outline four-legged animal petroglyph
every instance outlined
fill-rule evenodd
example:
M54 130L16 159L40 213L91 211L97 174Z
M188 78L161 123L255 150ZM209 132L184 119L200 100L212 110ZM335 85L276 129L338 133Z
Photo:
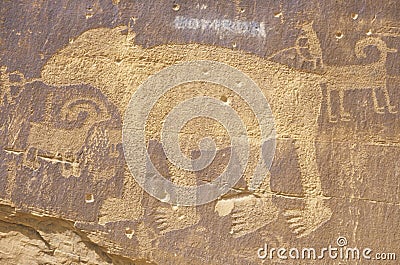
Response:
M358 58L362 59L367 57L365 49L370 46L376 47L380 51L379 59L372 63L368 63L363 65L350 65L338 66L324 65L323 63L321 46L316 33L313 28L313 23L304 23L300 25L301 33L296 39L294 47L290 47L279 51L268 58L279 62L285 59L283 56L292 53L300 58L290 63L299 68L305 68L307 63L311 64L310 70L320 73L324 80L322 83L326 84L327 92L327 103L328 117L330 122L338 122L337 116L333 114L331 97L332 91L339 91L339 102L340 120L345 121L350 121L350 113L345 110L344 101L346 91L355 90L363 90L368 89L372 90L372 99L375 112L384 115L386 106L389 113L397 113L396 106L394 106L391 100L386 81L387 77L386 68L386 62L388 53L396 53L397 49L388 48L385 42L380 37L367 37L356 42L355 53ZM385 106L380 105L377 95L378 90L382 90L385 101Z
M65 84L90 82L97 87L114 102L123 114L131 96L139 85L151 75L167 66L185 61L200 60L218 61L232 66L245 73L257 83L271 106L275 119L278 137L288 136L294 139L298 154L304 195L305 208L296 210L296 217L299 221L300 228L296 230L299 236L307 235L329 220L331 216L331 211L325 204L325 198L322 193L321 182L316 157L315 140L318 134L318 126L317 119L320 114L322 99L322 94L320 84L322 80L319 75L294 70L289 67L240 51L234 51L226 48L214 47L197 44L175 45L164 45L145 49L131 42L126 46L128 38L121 33L122 27L113 29L97 29L84 33L71 44L54 55L43 69L42 74L43 79L52 84ZM263 225L276 215L278 210L272 206L271 196L263 196L256 199L262 201L261 205L271 208L271 216L261 216L249 230L245 225L239 226L241 221L257 218L252 210L240 212L244 205L237 203L236 213L238 232L233 236L240 236L255 230ZM96 65L103 64L101 68L92 68L88 67L88 71L79 71L81 64L90 65ZM116 64L113 60L103 61L104 55L110 58L125 57ZM106 41L109 45L98 45L98 39L108 35ZM252 173L248 173L247 178L250 182ZM80 58L80 54L91 54ZM69 67L59 67L66 64ZM126 79L130 74L132 78ZM259 130L255 126L254 131ZM272 194L269 189L267 193ZM241 227L243 231L239 233Z
M375 112L383 115L385 107L379 104L377 96L377 90L382 90L384 94L386 107L390 113L397 113L396 107L392 104L387 86L387 79L386 64L387 54L393 52L398 52L394 49L388 48L385 42L379 38L375 37L367 37L367 38L360 40L356 43L355 51L358 58L364 58L367 56L364 49L369 46L374 46L380 51L380 58L375 62L363 65L328 66L325 66L325 71L323 76L326 81L327 93L328 114L330 121L334 122L338 120L332 112L331 91L339 91L340 107L340 116L341 120L348 121L350 120L350 114L345 110L344 101L345 92L349 90L372 89L372 98Z
M60 209L61 205L52 205L48 202L58 200L61 195L48 189L62 190L67 193L78 182L95 182L100 186L120 173L122 166L122 154L121 131L117 128L122 124L113 107L97 89L87 85L77 85L60 87L50 86L39 80L26 80L22 74L18 75L19 80L15 81L10 80L15 73L8 73L2 68L2 91L5 91L0 106L4 118L0 120L1 142L0 157L7 167L3 181L6 190L4 195L7 199L14 198L21 199L25 194L33 197L22 204L34 207L45 207L41 210ZM64 211L69 213L74 206L65 204ZM79 197L85 190L81 189L73 195ZM80 204L85 201L82 194L82 199L71 204ZM41 187L40 193L31 191ZM19 187L22 182L27 182L23 186Z
M107 109L92 98L84 98L81 94L76 98L68 99L68 94L61 91L59 94L55 93L50 89L46 90L39 81L23 84L19 95L14 101L22 103L10 105L11 110L10 121L4 125L6 128L8 140L6 141L5 150L17 150L23 152L25 165L36 171L41 165L40 161L52 163L59 163L62 167L62 175L69 177L70 175L79 176L80 158L86 150L81 150L85 145L85 140L92 126L97 123L110 119ZM95 161L95 158L102 154L97 153L91 155L88 153L84 159ZM97 134L97 140L96 142L100 144L104 137ZM63 102L60 102L60 96L64 96ZM36 89L41 91L39 93L35 92Z
M321 113L322 95L320 84L326 83L328 90L328 113L331 121L336 121L331 109L330 95L331 91L338 91L341 96L341 119L349 119L342 102L346 90L372 88L375 111L382 114L383 108L379 105L375 90L382 89L389 112L396 113L395 108L392 104L387 90L385 65L387 52L392 52L380 38L368 37L356 43L356 56L365 57L365 47L374 45L381 51L380 58L377 62L361 66L352 65L347 67L323 66L322 53L317 36L312 28L312 23L302 25L302 34L298 37L294 50L304 62L310 63L312 70L322 69L324 74L301 71L239 51L197 44L175 45L164 45L146 49L134 44L133 37L121 34L123 28L107 29L96 29L84 33L71 44L54 55L43 68L41 80L58 86L89 83L99 88L117 107L120 113L123 113L131 96L139 85L151 75L165 67L184 61L199 60L211 60L229 64L250 76L259 86L271 106L275 119L278 137L291 137L296 147L304 196L305 208L283 211L290 227L299 238L308 235L317 229L331 218L332 212L326 205L322 190L320 175L317 164L315 143L318 133L318 125L317 120ZM87 118L93 116L105 121L109 118L105 109L83 97L66 101L64 96L62 107L52 110L40 119L28 120L31 138L27 137L28 143L38 139L49 138L48 134L61 139L63 135L60 130L80 127ZM232 233L234 237L240 237L253 232L277 219L279 210L272 201L273 194L267 184L262 191L249 195L220 200L218 208L225 204L231 205L229 213L232 217ZM165 212L159 207L155 222L162 233L194 225L198 220L186 223L170 221L176 219L185 220L186 214L175 207ZM80 135L89 139L95 146L83 150L86 160L96 160L97 153L105 151L104 146L109 146L111 137L108 131L95 126L87 136L88 130L83 130ZM51 148L47 148L51 155L40 155L45 162L60 161L73 167L67 175L78 174L72 163L81 163L71 152L57 153ZM8 128L11 139L7 139L7 143L15 143L24 128L24 109L17 107L14 113L21 113L12 118ZM32 148L19 149L13 145L9 146L4 150L22 150L29 157L43 151L40 142L35 142ZM83 145L65 140L63 144L75 150ZM98 65L103 64L101 68L88 68L88 71L81 71L80 65ZM98 45L97 38L109 36L105 41L110 45ZM5 90L4 96L10 103L15 96ZM43 99L44 106L50 106L46 102L54 102L54 98L47 96ZM32 168L37 168L37 164L34 160L26 164ZM130 194L120 200L133 198L142 194ZM118 59L118 63L113 60L103 61L104 56ZM245 178L247 182L251 181L251 173L247 172ZM51 118L56 113L60 124ZM115 147L106 154L117 152ZM269 182L270 175L268 172L265 183ZM81 58L80 54L91 54ZM132 204L126 203L124 207Z

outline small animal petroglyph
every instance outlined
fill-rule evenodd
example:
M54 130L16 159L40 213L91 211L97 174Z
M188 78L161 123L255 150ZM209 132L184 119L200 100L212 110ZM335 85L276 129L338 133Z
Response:
M397 113L396 106L393 105L391 101L387 86L387 82L386 61L388 53L393 53L398 51L395 49L388 48L386 44L382 39L375 37L368 37L357 41L355 48L356 56L359 58L364 58L367 56L364 49L369 46L374 46L380 51L380 58L375 62L363 65L328 66L325 66L324 77L327 89L327 94L328 114L331 122L336 122L337 118L332 112L331 91L338 91L340 100L340 117L342 121L350 121L350 113L345 110L344 101L345 92L349 90L372 89L372 97L375 113L384 114L384 110L386 105L389 113ZM377 96L377 90L382 90L385 97L385 107L380 105Z
M24 193L25 187L15 187L17 181L22 177L32 174L39 181L46 182L48 187L51 183L45 179L55 180L61 177L67 179L71 177L78 178L84 175L97 181L114 178L120 171L122 156L121 132L117 129L121 124L119 117L99 91L88 85L79 85L59 87L50 86L38 80L25 80L23 75L19 73L17 82L12 81L10 75L16 73L7 73L5 68L2 68L2 92L5 91L0 102L0 108L3 112L5 119L0 120L1 140L1 146L0 155L9 169L8 180L8 197L15 188Z
M324 65L323 63L321 46L316 33L313 28L313 22L310 23L304 23L300 25L301 31L300 35L296 39L295 46L281 50L269 57L269 59L277 61L284 61L285 55L289 57L292 52L294 66L307 70L311 70L322 75L323 80L320 84L326 84L327 90L327 101L328 117L330 122L338 122L337 116L333 114L331 97L332 91L339 91L339 100L340 120L345 121L350 121L350 113L345 110L344 102L345 92L352 90L363 90L368 89L372 90L372 99L375 112L384 115L386 106L389 113L397 113L396 107L392 103L387 86L386 60L388 53L396 53L397 49L388 48L385 42L380 38L371 36L357 41L355 48L355 53L357 57L361 59L367 57L365 50L368 46L374 46L380 51L380 58L375 62L362 65L350 65L338 66ZM385 101L385 106L380 105L377 95L378 90L382 90ZM297 61L294 57L298 57Z

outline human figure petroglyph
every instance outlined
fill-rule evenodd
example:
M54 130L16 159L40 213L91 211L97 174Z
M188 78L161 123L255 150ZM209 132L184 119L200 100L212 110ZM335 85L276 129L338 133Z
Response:
M299 37L296 38L296 45L295 47L298 54L302 57L304 61L308 61L312 63L312 70L316 70L319 68L323 67L323 63L321 46L318 37L316 33L313 29L313 21L308 23L306 22L299 26L302 31Z
M0 66L0 84L2 88L0 92L0 101L4 104L9 103L7 104L15 103L15 99L19 96L20 91L18 88L22 86L28 82L23 74L17 70L12 72L9 72L6 66ZM37 81L36 79L32 79L28 81L30 82Z
M318 133L318 126L317 119L320 114L322 96L320 84L323 80L319 75L297 71L278 63L272 62L244 52L198 44L172 45L163 45L145 49L133 43L134 35L128 36L121 34L122 28L113 29L95 29L84 33L72 43L54 55L43 68L42 77L46 82L59 85L84 82L95 85L117 105L119 110L123 114L131 96L139 85L152 74L165 67L179 62L195 60L205 60L218 61L229 64L250 76L260 87L272 108L279 138L288 136L294 139L298 153L301 176L304 193L305 208L287 212L289 220L298 220L297 225L294 231L299 236L307 235L329 220L331 216L331 211L325 204L320 181L320 175L316 160L315 140ZM242 227L242 232L238 236L248 233L263 226L266 220L257 220L255 226L248 232L246 227ZM272 193L268 189L265 196L258 196L255 200L266 202L271 201ZM275 215L277 210L271 203L263 203L271 209L265 209ZM242 216L254 216L251 210L244 210ZM88 66L86 71L81 71L82 64ZM252 175L248 173L246 181L250 181ZM98 45L100 40L107 43L107 45ZM109 60L103 60L105 55ZM265 182L269 182L268 175ZM96 68L92 65L102 66Z
M299 23L296 27L301 31L296 39L293 47L289 47L278 51L267 57L271 60L284 63L285 59L290 59L292 66L293 62L297 68L318 72L322 70L323 66L323 58L321 46L317 35L313 28L313 21L309 22Z

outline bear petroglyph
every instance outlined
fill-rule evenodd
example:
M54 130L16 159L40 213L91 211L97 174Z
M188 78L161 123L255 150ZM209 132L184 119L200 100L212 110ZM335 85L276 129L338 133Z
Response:
M294 139L298 154L303 188L305 195L304 200L307 206L296 213L305 229L297 230L299 237L309 233L330 219L331 212L324 202L316 157L315 141L318 131L317 120L321 112L322 95L320 84L324 80L320 75L293 70L289 67L240 51L234 51L229 49L196 44L174 45L164 45L146 49L134 44L134 32L122 33L124 28L96 29L85 32L72 43L55 54L42 69L42 78L45 82L55 85L82 83L88 83L100 89L119 109L120 113L124 113L128 102L138 86L151 75L167 66L186 61L197 60L219 61L231 65L246 74L258 84L271 107L274 115L278 137L288 136ZM264 220L258 220L254 226L261 226L274 215L276 210L271 207L274 212ZM237 209L239 217L246 219L245 214L252 215L252 211L245 211L241 215ZM270 201L271 196L259 197L258 200ZM246 181L251 181L251 173L247 171ZM83 64L88 71L78 70ZM297 93L288 92L294 87ZM272 205L268 201L261 204ZM250 231L254 231L258 227L253 227Z

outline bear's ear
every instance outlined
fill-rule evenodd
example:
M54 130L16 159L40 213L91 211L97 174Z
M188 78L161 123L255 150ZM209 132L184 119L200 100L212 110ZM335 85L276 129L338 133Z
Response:
M133 43L136 36L136 34L129 26L123 25L124 26L119 26L113 29L114 32L114 29L116 33L121 34L125 36L126 36L126 40Z
M88 30L84 32L80 35L70 40L68 47L75 49L78 47L89 45L90 46L97 45L98 47L105 46L111 43L120 41L126 38L127 30L132 31L132 29L129 29L127 25L121 25L114 28L96 28ZM67 52L70 53L72 52Z
M116 27L111 29L111 31L117 33L121 33L125 35L127 34L125 33L129 31L127 30L132 30L126 25L118 25L120 26L116 26Z

